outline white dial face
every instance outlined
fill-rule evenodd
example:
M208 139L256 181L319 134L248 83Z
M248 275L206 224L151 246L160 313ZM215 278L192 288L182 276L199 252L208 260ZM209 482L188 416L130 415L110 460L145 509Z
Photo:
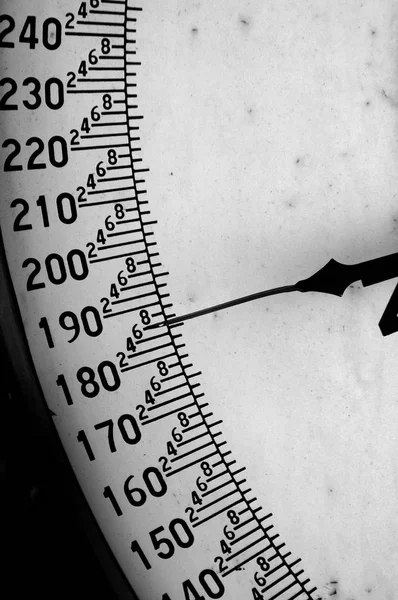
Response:
M300 598L393 599L398 575L397 334L382 336L378 324L397 282L393 279L364 289L360 283L350 286L342 298L314 293L275 296L191 320L183 326L146 329L173 314L183 314L264 289L291 284L310 276L333 257L343 263L357 263L396 252L398 234L396 111L398 92L396 70L397 8L391 0L301 2L272 0L218 2L105 0L6 1L2 3L1 63L4 71L1 120L2 230L7 258L34 363L57 430L91 508L119 564L140 598L176 599L215 598L267 600Z

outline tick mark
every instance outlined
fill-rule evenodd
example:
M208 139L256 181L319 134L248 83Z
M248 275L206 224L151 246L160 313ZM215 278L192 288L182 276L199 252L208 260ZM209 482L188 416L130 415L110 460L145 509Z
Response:
M242 18L244 17L240 18L240 23L244 26L249 26L250 22L247 18Z
M194 27L191 29L191 31L192 35L196 35L198 32L198 28Z

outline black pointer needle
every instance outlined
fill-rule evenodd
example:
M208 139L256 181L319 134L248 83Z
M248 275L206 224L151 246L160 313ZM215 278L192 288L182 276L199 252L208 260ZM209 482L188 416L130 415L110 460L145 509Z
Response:
M364 287L379 283L398 276L398 252L386 256L352 265L346 265L332 259L316 273L305 280L301 280L294 285L279 287L259 292L180 316L170 318L163 322L147 326L146 329L156 328L166 324L171 325L254 300L273 295L295 291L304 292L320 292L335 295L341 297L349 285L360 280Z

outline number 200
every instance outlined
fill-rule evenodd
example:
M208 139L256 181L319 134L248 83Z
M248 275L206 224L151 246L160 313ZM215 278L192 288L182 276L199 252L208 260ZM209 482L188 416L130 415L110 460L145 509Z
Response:
M44 262L46 272L48 279L52 284L59 285L63 284L66 280L69 274L72 278L78 281L84 280L88 276L89 270L86 257L82 250L72 249L67 255L66 259L67 267L64 259L58 254L54 253L50 254L46 257ZM33 269L29 275L27 281L27 290L30 291L46 287L44 282L38 282L34 283L35 278L39 275L42 267L40 261L34 258L27 258L22 264L23 269L33 264Z

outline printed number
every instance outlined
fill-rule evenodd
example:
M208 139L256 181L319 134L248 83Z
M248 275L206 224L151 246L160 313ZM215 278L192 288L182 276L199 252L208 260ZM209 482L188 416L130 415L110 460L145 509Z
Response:
M42 42L44 47L49 50L55 50L60 47L62 40L62 28L61 24L57 19L50 17L43 22L42 29ZM36 35L36 16L27 16L18 39L20 43L28 44L29 48L33 50L40 41ZM15 22L13 18L7 15L2 15L0 18L0 24L4 22L7 23L6 27L0 31L0 47L7 48L13 48L16 44L11 41L5 41L5 38L15 30Z
M94 65L98 64L99 59L97 55L96 56L96 51L97 50L93 49L89 52L88 56L88 62L90 65ZM80 67L79 65L78 73L83 75L85 77L87 76L88 72L90 69L90 67L87 68L87 61L85 60L84 60L80 62Z
M76 88L76 83L75 85L76 78L76 74L73 72L68 72L67 75L68 79L67 84L67 88L69 89ZM74 129L73 131L75 131Z
M141 319L141 323L144 325L148 325L151 323L151 319L147 310L141 310L139 313L139 315Z
M87 261L83 251L76 249L72 249L67 255L66 260L67 266L64 260L60 255L53 253L49 255L45 258L45 266L47 277L51 284L60 285L66 281L68 274L74 279L78 281L84 280L88 275L89 271ZM29 275L27 281L27 290L30 291L42 288L46 285L43 281L34 283L34 281L41 271L41 264L37 259L31 258L27 258L22 264L23 269L33 265L33 269Z
M81 61L79 66L78 69L78 73L84 77L86 77L88 72L86 60L82 60L84 61Z
M166 445L167 454L170 456L174 456L177 455L177 451L172 443L173 442L168 441ZM153 403L155 402L152 398Z
M171 434L173 439L176 443L180 443L183 439L183 438L182 434L178 431L177 427L174 427L172 430Z
M220 543L220 547L223 554L230 554L232 551L230 547L225 541L226 540L221 540Z
M78 197L78 199L77 197L79 203L84 202L88 201L87 200L86 195L85 197L86 192L85 188L81 186L77 187L77 192L79 192Z
M123 219L125 216L125 211L123 205L119 204L115 204L114 209L116 218L119 220Z
M171 467L166 465L168 465L168 458L163 456L161 456L158 460L158 462L162 464L162 471L165 472L170 471L171 469Z
M108 156L108 161L109 165L113 166L117 164L118 159L116 151L114 149L110 149L107 154Z
M157 363L157 367L160 375L163 376L167 376L169 372L168 368L165 362L163 361L158 361Z
M195 516L195 512L194 508L190 507L188 507L185 509L185 513L189 515L189 522L192 523L199 520L199 517Z
M95 246L92 242L90 242L86 244L86 246L88 249L87 257L90 259L93 258L97 257L97 255L95 252L96 247ZM111 312L109 311L102 311L105 312ZM103 300L102 298L101 301Z
M161 384L157 381L156 380L154 375L150 380L150 384L152 389L156 392L160 391L161 389Z
M99 364L97 370L101 385L106 391L113 392L119 388L121 383L119 374L115 365L110 361L104 361ZM95 378L95 372L92 368L84 366L79 369L76 375L77 379L81 385L81 391L83 395L89 398L95 397L99 394L101 387Z
M100 114L97 109L98 109L98 106L96 104L91 110L91 119L93 122L97 122L99 121L101 117Z
M268 571L270 568L269 562L263 557L259 556L256 561L261 570L264 572Z
M67 384L64 375L59 375L57 379L56 380L56 384L60 387L61 387L63 391L68 405L72 405L73 401Z
M87 178L86 187L93 189L97 188L96 187L96 184L94 179L94 175L93 174L89 174Z
M196 491L192 491L191 493L192 503L195 505L202 505L203 501L202 499Z
M64 89L62 81L56 78L51 78L45 82L44 91L44 99L46 106L52 110L58 110L64 105ZM40 94L41 84L39 80L33 77L28 77L23 82L23 87L32 86L28 91L34 100L23 100L22 104L27 108L33 110L39 108L42 103L42 98ZM0 100L0 110L18 110L18 104L8 104L8 100L17 92L17 84L13 78L4 78L0 80L0 86L10 85L10 89L6 92Z
M103 327L99 311L95 307L89 306L82 309L80 316L84 332L91 337L97 337L102 333ZM74 342L78 337L80 333L80 328L79 319L77 315L71 311L64 311L59 318L59 323L61 327L67 331L73 331L73 335L71 339L68 340L68 344ZM48 344L51 349L54 346L47 318L43 317L39 322L39 327L44 330Z
M101 178L105 176L106 174L106 168L102 167L103 163L103 161L100 161L96 166L96 173L99 178Z
M198 579L199 583L203 591L207 597L213 600L218 599L223 597L225 592L225 588L222 582L216 573L210 569L205 569L199 574ZM184 600L205 600L205 598L195 586L190 579L188 579L182 582L182 588L184 596ZM164 593L161 600L172 600L168 594Z
M111 221L111 215L108 215L105 220L105 226L108 231L112 231L115 229L115 225L113 221Z
M130 445L137 445L141 439L141 433L136 420L132 415L126 414L120 416L117 422L117 427L122 437L124 442ZM114 422L110 419L94 425L94 429L97 430L107 428L109 448L112 454L117 451L114 436ZM96 459L86 434L83 430L79 430L77 437L78 441L82 443L91 462ZM126 423L130 424L127 428Z
M254 579L256 584L261 587L265 586L267 582L265 577L259 574L260 573L256 571L254 575Z
M111 46L110 41L108 38L103 38L101 41L101 50L104 55L108 55L109 54L111 50Z
M128 257L125 262L126 267L128 272L131 274L135 272L137 267L136 266L134 259L130 257Z
M182 427L187 427L189 424L189 420L185 412L180 412L176 415L179 420Z
M218 571L219 573L223 573L226 569L227 571L227 565L224 565L224 558L219 556L214 557L214 561L217 565L218 563Z
M207 461L203 461L200 465L201 468L203 472L206 477L210 477L213 473L213 470L209 463Z
M131 551L133 552L137 552L140 558L147 570L151 569L151 565L146 557L139 544L136 540L131 543Z
M154 467L148 467L143 472L142 477L146 487L147 492L154 497L162 497L167 491L167 485L162 475L158 469ZM130 504L135 507L139 507L144 505L147 499L147 493L142 488L129 486L135 476L131 475L126 480L124 486L124 492L127 499ZM110 487L106 486L103 493L104 497L109 499L117 515L121 516L123 513Z
M163 559L169 559L175 554L175 544L184 549L192 546L194 542L194 536L186 522L183 519L177 518L172 520L168 526L169 531L174 542L167 537L158 537L165 529L162 525L149 532L150 539L154 548L157 552L158 556ZM138 553L144 565L148 569L152 568L144 553L136 540L131 545L131 550Z
M111 109L113 105L112 98L110 94L104 94L103 97L103 109L105 110L109 110Z
M230 510L227 512L227 516L231 524L235 525L239 524L240 520L239 516L237 515L236 511L232 510Z
M92 306L86 306L81 312L80 316L84 332L91 337L97 337L102 333L103 327L100 315L97 309ZM63 312L59 318L60 326L67 331L73 331L74 333L72 338L67 343L71 343L76 340L80 332L80 327L77 315L71 311ZM89 321L91 316L91 322Z
M193 545L194 541L194 536L186 522L183 519L177 518L170 522L169 527L169 531L173 539L178 546L182 548L187 548ZM165 528L160 526L150 532L149 535L153 545L154 549L159 551L156 553L160 558L165 559L171 558L175 552L175 548L171 540L165 537L157 537L163 532ZM158 550L160 549L163 544L164 550Z
M48 159L51 165L57 168L63 168L68 162L68 152L66 140L60 136L54 136L48 140L47 146L48 154ZM34 145L38 146L32 153L27 162L27 170L47 169L46 163L36 161L41 155L45 149L45 144L41 138L33 137L27 140L25 145L29 147ZM15 147L4 161L4 171L7 172L23 170L23 165L13 163L14 159L21 153L21 145L16 139L8 139L3 142L2 147L5 148L11 146Z
M119 298L120 294L115 283L112 283L110 286L109 296L113 298ZM105 238L102 242L102 238L100 234L102 234L102 230L100 230L98 231L97 240L96 238L97 243L105 243Z
M228 529L228 526L225 526L223 529L223 533L225 537L229 540L233 540L236 536L233 530Z
M15 219L13 227L13 231L18 231L31 230L33 225L29 224L22 224L23 218L28 214L29 210L29 205L27 201L23 199L16 199L11 202L11 207L14 208L20 206L23 208L18 214Z
M2 15L0 18L0 24L4 22L8 24L6 26L0 33L0 47L9 48L13 48L15 44L12 42L3 41L15 28L15 22L13 18L7 15Z
M68 225L74 223L77 218L77 211L75 199L70 193L61 193L56 200L56 206L58 218L61 223ZM28 215L30 208L29 204L26 200L19 198L12 201L10 206L13 208L21 207L20 211L16 216L14 221L13 230L17 232L32 229L32 225L21 221ZM50 225L46 199L44 195L40 195L35 204L40 208L42 221L44 227L49 227Z
M59 110L64 104L64 89L62 81L57 78L50 78L45 82L44 89L44 99L46 106L52 110ZM41 86L40 82L35 77L29 77L23 81L23 86L27 86L32 85L33 87L30 93L34 98L35 102L31 102L23 101L24 106L33 110L39 107L42 101L40 94Z
M126 286L128 282L128 280L123 274L123 270L119 272L117 277L119 285L122 287Z
M112 313L111 309L109 308L110 304L110 302L108 298L102 298L101 297L100 302L103 303L103 307L102 311L104 315ZM96 256L95 254L94 256Z
M98 57L96 56L95 49L93 49L89 52L88 59L90 65L96 65L98 62Z
M155 400L152 395L151 391L150 390L146 390L145 393L145 403L147 404L154 405L156 401Z
M77 14L83 18L86 18L88 14L87 7L87 2L81 2L79 9ZM89 4L91 8L98 8L100 4L100 0L90 0Z
M126 356L124 352L118 352L116 355L117 358L119 358L119 365L120 369L124 369L129 366L128 365L128 364Z
M4 78L0 80L0 86L10 85L10 89L4 93L3 97L0 100L0 110L18 110L18 104L7 104L8 99L12 97L16 93L17 89L17 85L14 79L10 78Z
M260 556L256 560L258 566L260 567L261 571L265 572L270 569L270 564L265 558ZM260 587L264 587L267 583L266 577L265 577L258 572L255 572L254 576L254 580L256 584ZM252 592L253 600L264 600L264 598L257 588L253 587Z
M138 405L136 406L136 410L138 410L139 414L139 420L142 421L143 421L149 418L148 417L145 413L146 411L146 407L142 405Z
M74 29L74 25L73 24L75 19L75 15L72 13L68 13L65 15L67 19L65 26L65 29Z
M96 380L96 374L94 369L85 366L80 368L76 373L76 377L81 386L81 391L84 396L89 398L93 398L97 396L101 389L101 385L107 392L113 392L120 388L121 381L116 366L110 361L102 361L97 368L97 373L99 377L100 385ZM68 405L72 405L73 401L64 375L59 375L56 381L57 385L62 388Z

